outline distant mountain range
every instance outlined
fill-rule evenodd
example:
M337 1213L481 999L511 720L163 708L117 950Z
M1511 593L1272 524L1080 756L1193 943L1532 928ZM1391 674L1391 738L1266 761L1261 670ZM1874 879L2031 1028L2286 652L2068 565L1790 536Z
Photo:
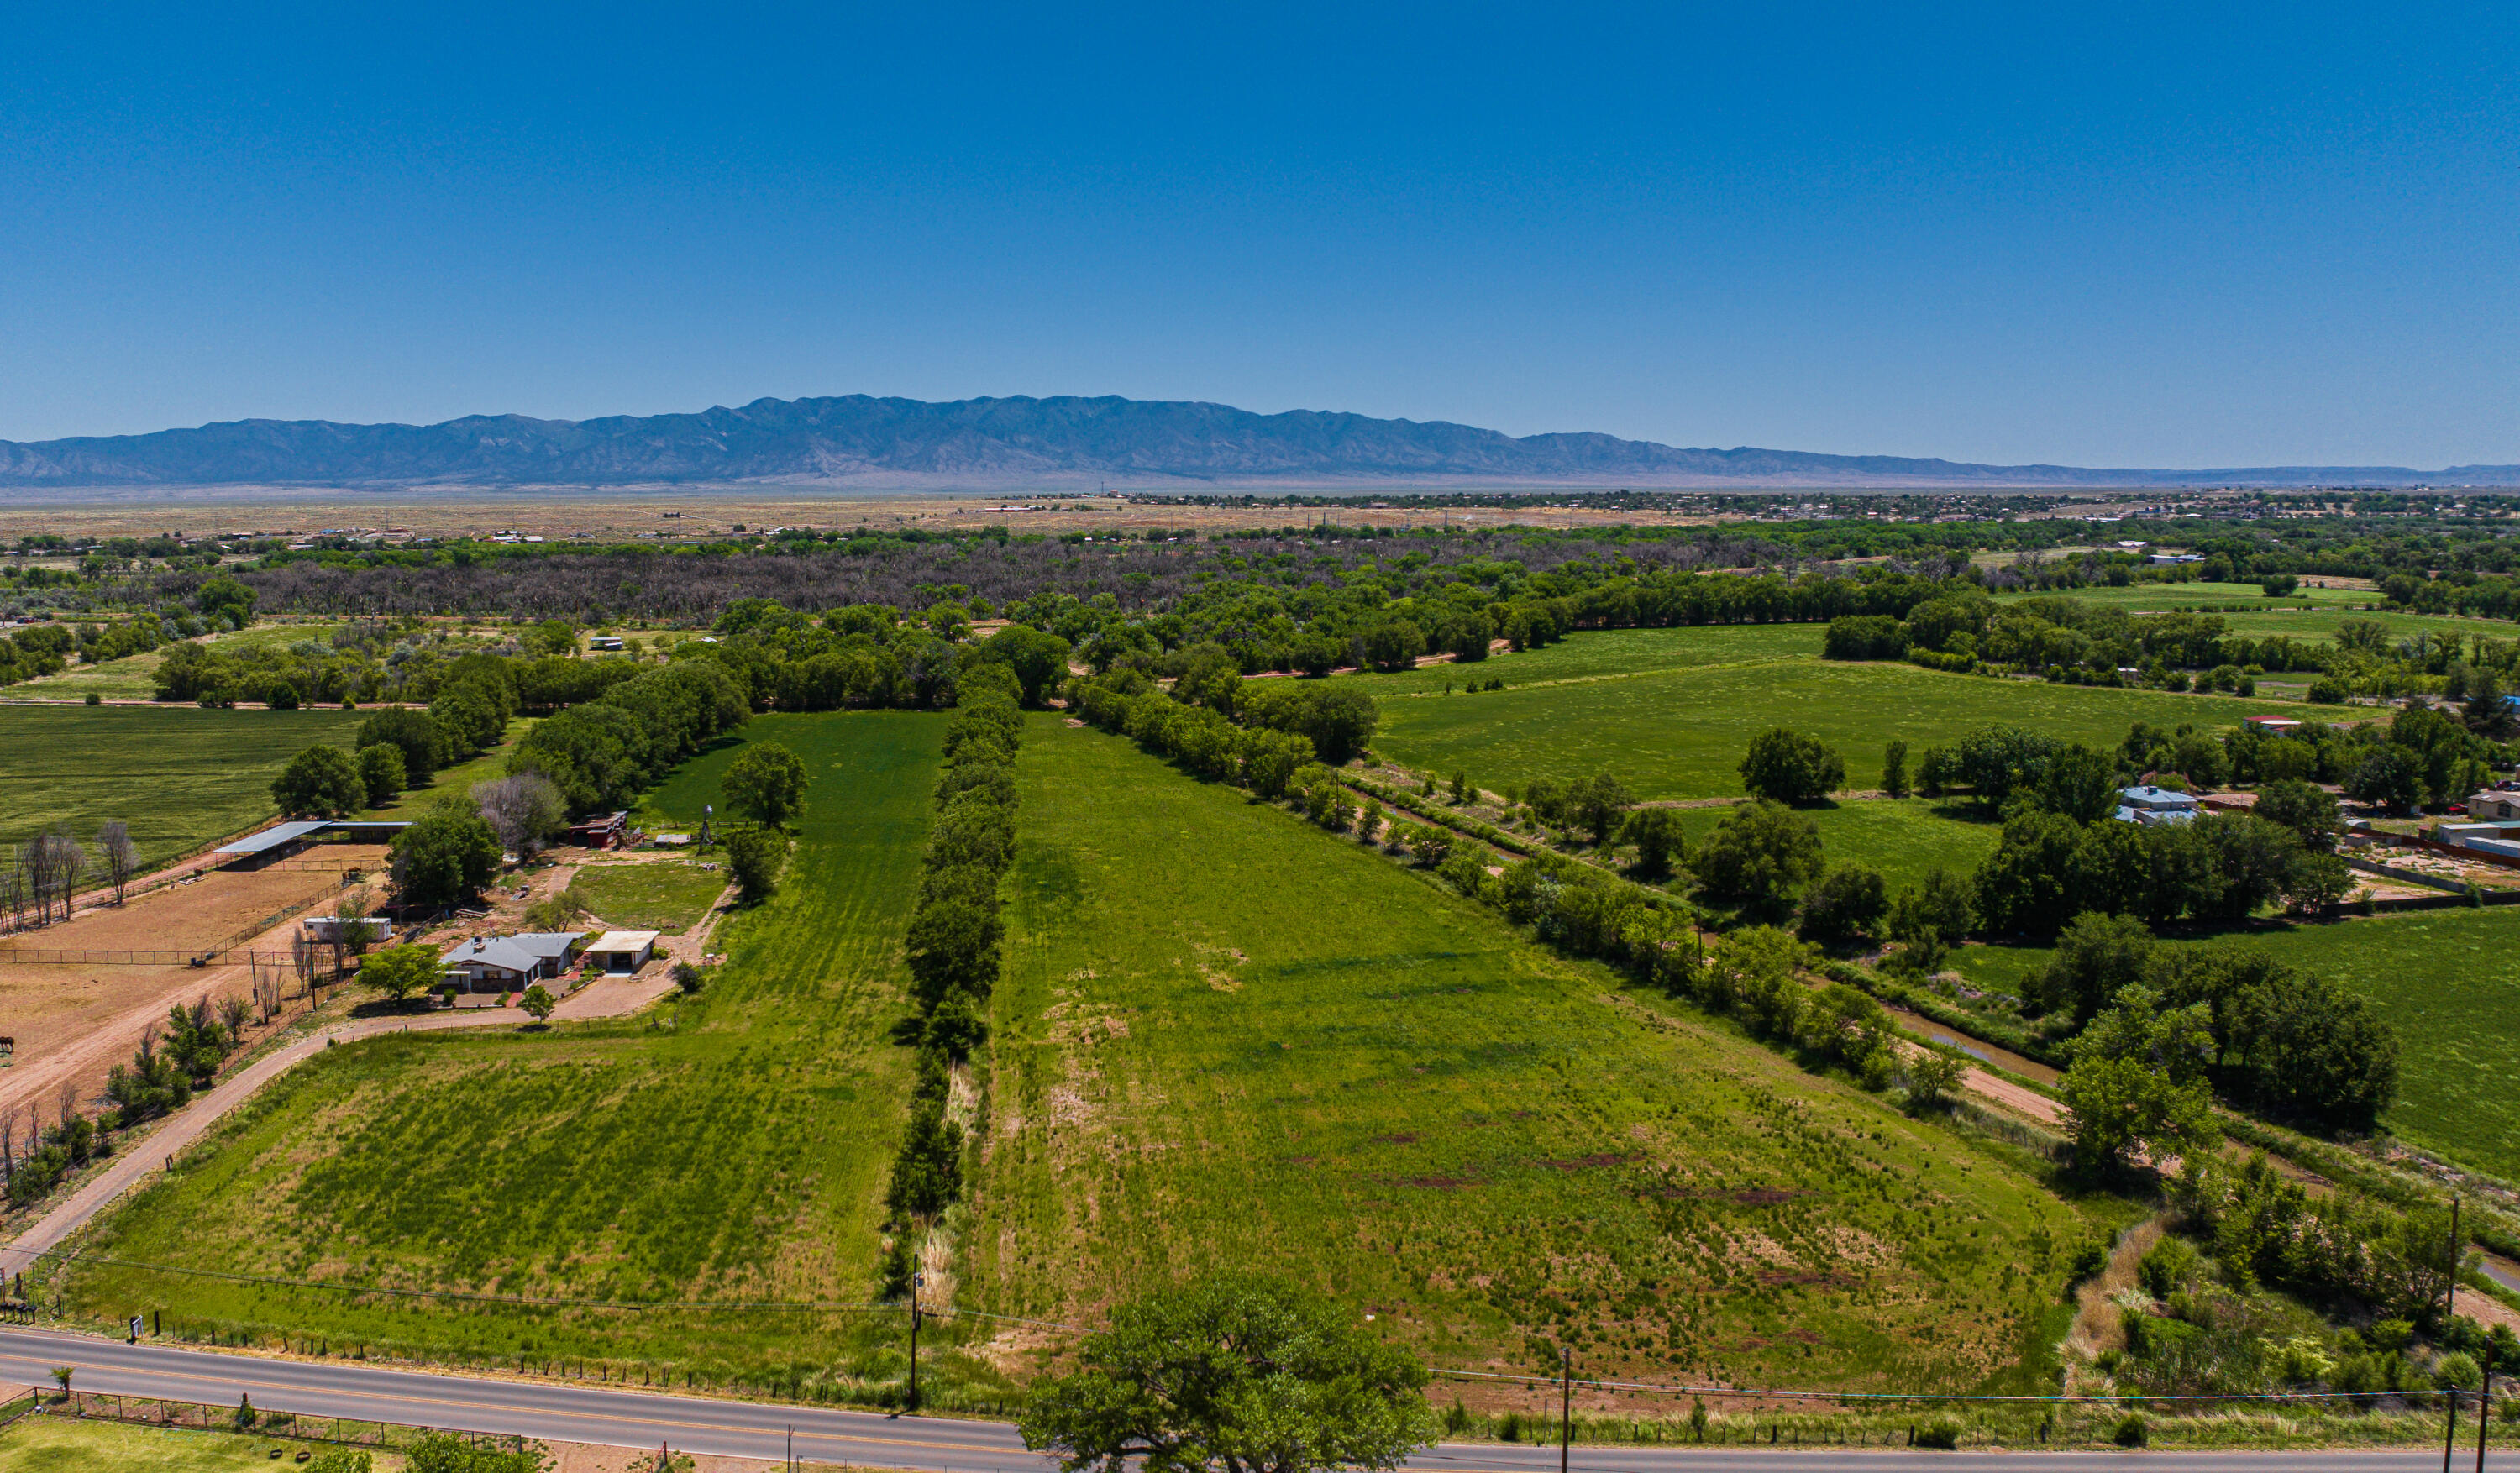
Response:
M2466 466L2430 472L2396 467L2278 467L2172 469L1984 465L1901 457L1844 456L1753 448L1688 449L1586 432L1514 436L1471 426L1306 411L1262 416L1223 405L1102 397L987 398L941 403L856 395L755 402L698 413L556 422L517 416L470 417L425 426L255 420L133 435L0 443L0 488L251 486L295 487L574 487L742 482L812 483L872 489L974 486L1364 487L1388 485L2098 487L2242 484L2520 485L2520 466Z

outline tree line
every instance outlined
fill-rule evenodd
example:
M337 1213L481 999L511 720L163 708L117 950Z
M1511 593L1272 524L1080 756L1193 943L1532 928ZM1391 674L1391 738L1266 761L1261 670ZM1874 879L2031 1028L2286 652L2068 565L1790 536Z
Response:
M893 1164L884 1198L891 1235L881 1288L887 1298L908 1293L917 1257L912 1238L962 1196L964 1131L950 1115L952 1073L986 1037L985 1011L1002 966L1001 880L1012 858L1017 798L1012 771L1022 733L1021 686L1008 665L981 662L963 674L944 736L943 757L917 905L904 936L915 1012L896 1033L918 1049L910 1119Z

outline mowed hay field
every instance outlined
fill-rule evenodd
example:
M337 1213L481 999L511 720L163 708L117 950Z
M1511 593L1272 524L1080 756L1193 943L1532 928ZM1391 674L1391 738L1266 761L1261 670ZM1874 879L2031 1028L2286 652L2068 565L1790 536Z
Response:
M363 714L339 709L210 710L195 706L0 706L0 839L17 841L63 822L86 844L107 820L124 820L146 862L158 863L275 815L269 784L292 756L306 746L325 743L347 747Z
M1887 741L1908 741L1912 776L1925 746L1950 743L1977 726L2003 723L2104 747L2116 746L2132 724L2231 726L2262 705L2223 696L2074 687L1934 672L1903 663L1836 662L1817 658L1665 670L1525 687L1512 680L1510 661L1491 659L1486 666L1509 681L1506 691L1386 698L1375 749L1401 764L1448 775L1458 770L1489 788L1544 777L1570 779L1607 770L1647 799L1739 795L1738 765L1753 736L1771 727L1785 726L1816 736L1843 753L1850 789L1876 788Z
M961 1269L968 1302L1008 1314L1092 1323L1113 1303L1190 1274L1237 1269L1282 1275L1346 1299L1440 1365L1552 1367L1561 1339L1589 1376L1718 1374L1748 1384L1962 1387L1998 1381L2055 1339L2050 1308L2081 1227L2075 1212L1992 1149L1911 1119L1697 1016L1624 991L1611 972L1541 950L1494 916L1372 852L1222 786L1197 783L1119 738L1036 717L1017 766L1023 797L1005 976L994 1000L988 1123Z
M2231 933L2222 942L2267 953L2289 964L2326 976L2371 1001L2396 1031L2402 1051L2399 1102L2382 1117L2382 1127L2405 1139L2489 1173L2520 1179L2520 909L2446 910ZM2041 948L1970 947L1959 953L1958 967L1979 985L2015 989L2021 971L2048 959Z
M702 1306L742 1300L866 1303L876 1277L880 1194L908 1091L909 1055L886 1036L905 1006L898 944L915 889L943 721L929 714L869 713L755 718L743 737L780 740L804 759L814 782L780 894L718 933L730 959L702 994L639 1018L523 1030L397 1035L340 1048L292 1070L215 1131L212 1141L105 1220L96 1254L126 1263L77 1270L68 1295L83 1312L111 1317L144 1306L168 1309L170 1330L217 1326L451 1356L582 1356L623 1363L667 1360L713 1374L764 1374L773 1366L826 1363L854 1319L803 1313L711 1313ZM163 1274L134 1263L411 1289L691 1305L665 1313L501 1309L462 1301L394 1300ZM742 742L729 742L686 766L655 797L663 811L696 815Z

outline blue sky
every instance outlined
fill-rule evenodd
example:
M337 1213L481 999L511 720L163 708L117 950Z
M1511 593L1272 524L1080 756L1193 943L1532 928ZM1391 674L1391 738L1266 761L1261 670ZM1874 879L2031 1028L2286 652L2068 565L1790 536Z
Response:
M1675 443L2138 466L2520 463L2520 14L2507 6L2050 7L1116 6L137 8L96 4L17 9L0 92L0 438L121 432L252 416L426 422L478 411L572 418L818 394L1107 393L1461 421L1510 430L1596 429Z

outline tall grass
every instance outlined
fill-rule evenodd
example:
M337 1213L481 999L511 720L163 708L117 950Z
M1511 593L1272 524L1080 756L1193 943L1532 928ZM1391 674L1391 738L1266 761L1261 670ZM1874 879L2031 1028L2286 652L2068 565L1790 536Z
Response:
M993 1014L988 1123L967 1241L967 1302L1010 1314L1091 1321L1110 1303L1186 1274L1230 1268L1281 1273L1344 1298L1440 1364L1553 1365L1561 1343L1591 1374L1723 1375L1744 1382L1866 1386L1978 1384L2018 1365L2083 1229L2074 1212L1991 1147L1908 1119L1848 1086L1815 1077L1718 1025L1626 996L1610 971L1552 956L1491 915L1356 845L1223 786L1196 783L1119 739L1037 717L1020 761L1022 840L1011 881L1009 953Z

